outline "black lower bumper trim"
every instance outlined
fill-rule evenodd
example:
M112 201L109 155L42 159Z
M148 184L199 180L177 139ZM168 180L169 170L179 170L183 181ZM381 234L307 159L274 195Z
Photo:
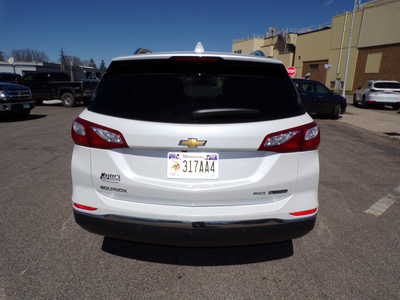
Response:
M201 222L185 223L186 226L171 226L167 222L165 226L153 225L149 223L130 221L125 220L121 221L113 217L91 215L79 212L74 210L74 216L76 221L81 227L90 232L118 239L161 245L188 246L196 247L201 246L207 247L249 245L270 243L288 240L303 236L313 229L316 220L316 216L301 219L294 221L286 222L279 220L260 220L260 222L249 221L241 222L242 226L238 223L231 227L228 223L215 223L219 226L210 225L206 222Z

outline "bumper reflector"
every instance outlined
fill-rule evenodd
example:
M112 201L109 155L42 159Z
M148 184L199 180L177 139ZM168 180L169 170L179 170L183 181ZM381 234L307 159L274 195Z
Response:
M316 208L314 208L314 209L302 211L290 213L290 215L296 216L300 216L312 214L316 213L318 209Z
M79 209L93 211L98 209L93 207L92 207L76 203L73 203L73 206Z

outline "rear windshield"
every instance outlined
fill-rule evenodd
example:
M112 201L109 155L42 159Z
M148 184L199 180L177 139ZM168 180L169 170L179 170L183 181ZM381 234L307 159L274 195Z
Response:
M212 58L204 58L200 60L187 58L173 58L169 59L133 61L117 61L112 63L98 86L95 97L87 109L91 111L113 116L137 120L178 123L225 123L248 122L271 120L296 116L304 113L303 108L299 102L297 93L283 65L278 64L235 61L230 61Z
M374 83L374 85L375 88L388 89L400 89L400 83L396 82L378 82Z

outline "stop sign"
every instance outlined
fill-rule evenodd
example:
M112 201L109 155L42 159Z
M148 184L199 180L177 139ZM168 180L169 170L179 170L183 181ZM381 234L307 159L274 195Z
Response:
M288 67L287 70L288 74L290 77L294 77L296 74L296 67Z

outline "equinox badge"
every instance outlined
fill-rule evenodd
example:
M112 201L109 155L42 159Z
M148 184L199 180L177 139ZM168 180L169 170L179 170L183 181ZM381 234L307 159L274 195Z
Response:
M207 142L207 140L199 140L196 138L189 138L185 140L180 140L179 145L182 146L186 146L192 148L200 146L205 146Z

